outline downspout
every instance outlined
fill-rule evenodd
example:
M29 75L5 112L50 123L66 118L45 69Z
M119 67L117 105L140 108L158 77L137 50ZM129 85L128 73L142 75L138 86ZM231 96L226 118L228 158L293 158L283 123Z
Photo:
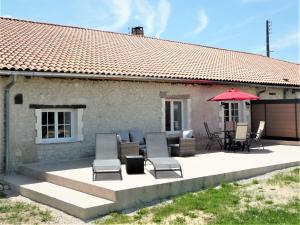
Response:
M257 91L257 95L259 98L261 94L267 91L267 87L266 86L263 90Z
M16 76L15 74L12 78L12 80L5 88L5 93L4 112L4 118L5 128L4 133L5 151L5 173L7 174L9 171L9 161L10 157L9 153L10 147L10 109L10 89L15 85L16 81Z

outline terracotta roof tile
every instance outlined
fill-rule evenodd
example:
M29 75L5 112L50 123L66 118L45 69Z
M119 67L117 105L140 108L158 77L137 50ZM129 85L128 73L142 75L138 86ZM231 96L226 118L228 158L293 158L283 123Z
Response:
M229 81L253 83L288 85L300 85L299 64L278 60L259 55L204 46L137 36L73 27L5 18L0 18L0 69L60 72L91 74L100 74L107 73L128 76L142 76L146 77L192 79Z

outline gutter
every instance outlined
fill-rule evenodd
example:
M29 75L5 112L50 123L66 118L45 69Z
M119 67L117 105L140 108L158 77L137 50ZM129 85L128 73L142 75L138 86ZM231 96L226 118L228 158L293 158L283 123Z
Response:
M15 85L17 77L15 75L12 76L12 81L5 87L4 114L4 121L5 125L4 130L4 134L5 152L5 171L6 175L8 173L10 168L9 167L10 153L9 149L10 151L10 89Z
M243 86L264 87L283 88L283 87L295 89L300 89L300 87L295 85L288 85L284 84L280 85L280 84L276 85L268 84L260 84L244 82L229 81L209 80L187 79L168 78L164 78L145 76L139 76L121 75L112 73L90 74L75 73L51 72L47 72L25 71L20 71L0 70L0 75L11 75L22 76L39 77L58 78L81 79L104 80L127 81L150 82L164 82L171 83L194 84L205 84L209 85L216 84L221 84L234 85L232 84Z

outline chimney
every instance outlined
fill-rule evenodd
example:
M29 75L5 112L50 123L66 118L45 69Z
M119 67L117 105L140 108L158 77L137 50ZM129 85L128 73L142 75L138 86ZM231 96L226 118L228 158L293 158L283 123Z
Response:
M143 36L144 36L144 32L143 27L139 26L135 27L132 27L132 35Z

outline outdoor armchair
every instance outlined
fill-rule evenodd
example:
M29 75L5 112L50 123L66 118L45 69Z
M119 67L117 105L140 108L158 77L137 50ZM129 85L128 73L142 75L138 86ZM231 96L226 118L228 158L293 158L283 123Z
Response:
M222 139L219 136L219 132L214 132L212 133L208 127L208 126L207 122L204 122L205 129L207 134L208 140L208 142L205 148L206 150L210 150L213 144L216 142L218 143L221 149L223 149Z
M103 134L96 134L96 151L95 160L94 160L92 165L93 175L93 182L96 178L96 174L99 173L118 173L120 174L120 178L122 179L121 168L121 164L119 159L118 158L118 147L117 138L116 134L113 134L109 133L105 134L101 133Z
M131 139L131 136L129 130L119 130L118 132L117 130L117 135L119 147L119 157L121 161L121 163L125 163L125 160L126 156L139 155L139 142Z
M169 154L166 137L165 133L157 132L159 133L150 133L146 134L146 140L147 158L146 160L150 162L153 165L155 178L157 178L157 171L180 171L181 175L181 177L183 177L182 170L180 165L178 161L173 158L170 157Z
M121 157L123 152L124 153L128 152L129 149L131 151L130 155L143 155L145 159L146 157L146 147L144 134L142 130L135 128L133 129L128 130L130 129L121 130L117 131L117 135L119 140L120 146L120 153ZM136 145L138 149L138 152L136 152Z
M133 142L134 142L138 143L139 147L139 154L143 156L144 156L145 159L147 154L146 151L145 137L143 131L139 129L135 128L129 131L130 140Z
M187 130L189 131L183 131L181 136L173 136L167 137L167 141L168 145L171 149L171 156L190 156L195 155L196 143L196 141L192 133L194 132L191 130Z

